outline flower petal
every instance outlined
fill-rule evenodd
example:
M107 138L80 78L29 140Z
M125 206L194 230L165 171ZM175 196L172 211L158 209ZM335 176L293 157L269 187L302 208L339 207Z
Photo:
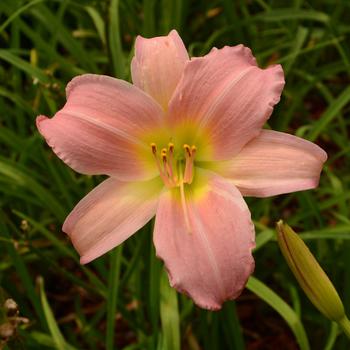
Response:
M238 190L227 181L219 176L211 174L203 187L192 192L188 190L186 199L188 219L187 224L176 192L166 192L162 194L156 216L154 239L157 254L165 263L168 272L171 285L180 291L188 295L201 307L213 310L220 309L222 304L226 300L238 297L245 285L247 280L254 268L254 261L250 252L254 246L254 229L251 219L249 210Z
M67 86L67 104L51 119L41 116L37 117L37 126L40 132L58 156L76 171L87 174L103 174L114 175L121 179L129 180L150 179L156 174L156 168L143 163L141 153L150 147L141 141L141 136L160 126L163 122L162 111L159 105L143 92L129 83L107 76L87 74L73 79Z
M248 48L240 45L233 47L225 47L221 49L214 49L204 57L192 59L185 67L184 73L169 104L169 122L176 125L197 124L197 138L203 132L209 134L208 150L201 153L201 160L220 160L228 159L239 152L245 144L259 133L261 128L273 111L273 107L279 100L284 84L284 75L281 65L273 66L263 70L257 67L255 59ZM193 144L197 143L194 136Z
M316 144L292 135L280 132L268 130L263 130L260 135L251 141L243 148L239 154L230 161L220 163L220 172L223 176L231 178L243 195L248 196L264 197L314 188L318 185L321 170L323 164L327 158L327 154L319 147Z
M103 182L81 200L66 219L63 226L63 231L69 235L74 246L81 256L81 263L85 264L98 257L120 244L145 225L155 214L159 196L163 186L159 178L145 182L130 183L122 182L113 178L109 178Z
M138 36L135 43L135 55L132 60L131 69L133 83L150 95L167 111L169 101L174 91L184 69L185 62L189 60L188 54L182 41L176 30L172 30L168 36L158 37L148 39Z

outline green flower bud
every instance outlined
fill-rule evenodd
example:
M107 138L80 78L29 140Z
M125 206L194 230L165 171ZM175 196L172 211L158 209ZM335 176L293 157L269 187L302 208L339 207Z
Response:
M278 239L278 243L283 254L289 266L296 278L299 284L315 307L328 318L333 321L338 322L348 336L350 335L349 330L349 322L346 317L343 304L337 292L332 283L317 261L303 241L289 226L280 220L277 224Z

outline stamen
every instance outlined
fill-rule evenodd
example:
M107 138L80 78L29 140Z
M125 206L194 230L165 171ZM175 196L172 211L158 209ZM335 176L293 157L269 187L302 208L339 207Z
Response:
M162 168L157 155L157 148L155 143L151 143L150 145L152 150L160 176L166 186L170 188L173 187L173 183L171 182L170 182L165 169L165 165L163 170ZM162 151L163 164L164 163L163 152L164 148ZM165 155L165 163L166 161L166 153Z
M168 161L167 153L167 149L165 148L163 148L161 152L162 162L163 160L163 166L164 172L167 177L168 180L171 185L172 186L176 186L176 182L174 181L172 167L170 162L170 158Z
M185 156L186 159L184 177L184 182L190 184L192 183L193 179L194 172L193 167L194 158L196 151L196 147L194 146L193 145L190 150L190 147L186 144L185 143L184 148L186 153Z
M191 148L188 144L184 144L183 146L185 158L185 162L184 171L183 170L183 159L176 160L174 157L174 144L170 142L167 148L162 148L159 155L158 152L156 143L152 143L150 144L153 155L161 178L166 186L170 188L176 187L180 187L181 192L181 187L185 184L191 184L193 180L194 174L194 160L196 153L196 146L192 145Z
M164 172L167 174L168 172L167 155L167 151L164 147L161 152L161 157L162 159Z
M168 171L170 178L172 178L175 184L177 183L177 176L174 174L173 169L173 159L174 149L174 145L173 143L169 143L168 146L168 153L169 157L168 164Z

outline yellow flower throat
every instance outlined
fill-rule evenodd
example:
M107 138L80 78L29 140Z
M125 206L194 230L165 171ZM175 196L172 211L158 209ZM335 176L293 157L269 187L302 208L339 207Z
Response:
M165 186L170 189L178 187L180 191L180 198L186 226L188 233L192 231L189 218L188 207L186 202L186 198L184 184L190 185L192 183L194 175L194 161L196 153L196 146L192 145L191 147L187 144L183 144L183 153L174 153L174 143L168 143L168 148L162 148L159 154L155 143L151 143L150 146L161 178Z
M169 143L167 148L162 148L159 155L155 142L150 144L150 145L160 176L164 183L166 187L170 188L183 186L184 183L191 184L193 180L194 174L194 161L196 153L196 146L192 145L191 147L187 144L183 144L184 156L175 157L174 150L174 143Z

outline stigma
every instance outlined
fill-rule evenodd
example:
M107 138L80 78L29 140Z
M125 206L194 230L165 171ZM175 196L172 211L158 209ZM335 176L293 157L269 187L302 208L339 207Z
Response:
M175 152L175 147L173 143L169 143L167 147L162 149L158 150L156 143L150 143L151 150L157 166L160 176L164 183L168 188L179 187L183 186L183 184L191 184L193 180L194 174L194 161L196 153L196 146L192 145L184 144L183 147L182 154L178 152L175 160L174 150Z

